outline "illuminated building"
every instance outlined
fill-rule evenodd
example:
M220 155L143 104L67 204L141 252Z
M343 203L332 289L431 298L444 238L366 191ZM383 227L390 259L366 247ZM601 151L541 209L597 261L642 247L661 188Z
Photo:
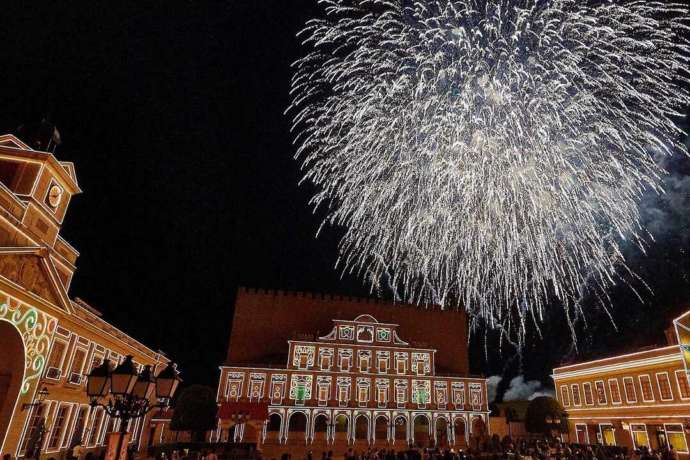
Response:
M688 380L685 353L688 336L688 312L674 321L675 328L665 331L669 346L643 349L639 351L597 360L567 365L554 369L553 375L557 397L569 415L569 437L572 442L625 446L631 449L645 446L655 449L672 446L683 456L689 456L687 432L690 428L690 387Z
M410 444L453 446L465 446L471 439L487 434L488 414L485 378L468 376L466 317L462 314L428 310L361 299L311 294L240 289L237 296L227 361L221 368L218 396L222 421L214 439L257 442L265 449L286 444L324 450L348 446L406 446Z
M117 421L108 418L101 409L91 410L85 390L85 375L105 358L119 363L126 355L132 355L138 366L149 365L161 367L170 360L148 348L102 319L100 313L83 301L70 299L68 292L78 254L59 234L71 197L80 192L73 163L59 161L52 153L35 150L11 134L0 138L0 452L22 457L41 431L45 430L41 445L42 456L59 458L79 440L88 449L98 449L104 445L106 434L118 429ZM148 419L135 421L130 425L131 441L136 446L143 444L142 429ZM35 402L37 392L44 387L49 391L42 405Z

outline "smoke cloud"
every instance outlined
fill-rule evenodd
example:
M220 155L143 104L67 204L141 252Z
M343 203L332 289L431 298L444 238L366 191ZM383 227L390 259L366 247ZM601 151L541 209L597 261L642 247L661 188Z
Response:
M538 380L526 380L523 375L519 375L511 379L508 388L503 395L503 401L531 400L537 397L542 396L554 397L554 391L546 387ZM495 375L487 378L487 390L489 401L492 402L496 399L497 395L498 386L503 379L500 375Z
M497 394L498 386L503 379L504 378L498 375L493 375L488 378L486 383L487 387L487 391L488 401L491 402L495 401Z

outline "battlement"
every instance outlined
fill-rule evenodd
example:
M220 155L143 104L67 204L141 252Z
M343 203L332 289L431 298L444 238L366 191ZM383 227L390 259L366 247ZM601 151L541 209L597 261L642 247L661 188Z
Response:
M296 333L315 334L319 337L333 330L333 320L350 321L363 315L368 315L383 325L395 325L397 332L407 343L428 344L427 348L437 350L436 362L442 368L459 375L465 375L469 370L467 347L467 316L463 310L444 310L437 306L414 305L373 298L311 292L274 289L239 287L236 294L229 345L225 363L259 363L267 357L283 353L288 340L294 339Z
M373 297L369 298L354 296L322 293L307 291L292 291L279 289L263 288L247 287L239 286L237 294L260 295L272 297L300 298L322 300L328 302L343 302L369 305L394 305L399 308L410 308L434 311L443 311L444 309L438 305L428 304L414 304L383 299Z

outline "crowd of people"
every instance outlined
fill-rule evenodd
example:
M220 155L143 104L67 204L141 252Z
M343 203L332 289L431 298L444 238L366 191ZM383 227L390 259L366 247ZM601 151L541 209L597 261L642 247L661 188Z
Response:
M321 453L320 460L680 460L676 449L672 446L654 450L644 447L632 450L625 447L567 443L558 440L534 439L511 439L506 437L502 440L492 439L473 448L458 449L448 448L411 448L402 450L384 449L373 449L359 450L351 448L341 454L330 451ZM295 458L289 453L282 454L280 460L319 460L312 452L308 452L305 458ZM279 460L271 458L266 460Z

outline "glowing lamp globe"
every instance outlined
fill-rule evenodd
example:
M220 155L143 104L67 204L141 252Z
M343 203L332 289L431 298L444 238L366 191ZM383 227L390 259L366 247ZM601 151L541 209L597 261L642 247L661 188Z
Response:
M132 356L128 355L123 362L112 371L111 376L111 392L117 396L122 396L131 394L134 387L137 381L138 374L135 369Z
M155 384L156 388L156 398L164 400L168 400L172 398L181 380L179 377L179 373L176 368L176 364L170 362L167 367L157 376Z
M110 364L108 360L104 360L101 365L93 369L89 375L87 375L87 395L92 399L96 399L104 397L108 394L110 379Z
M132 395L139 399L146 399L152 390L155 385L155 380L152 374L151 367L150 365L146 365L141 373L138 377L132 391Z

